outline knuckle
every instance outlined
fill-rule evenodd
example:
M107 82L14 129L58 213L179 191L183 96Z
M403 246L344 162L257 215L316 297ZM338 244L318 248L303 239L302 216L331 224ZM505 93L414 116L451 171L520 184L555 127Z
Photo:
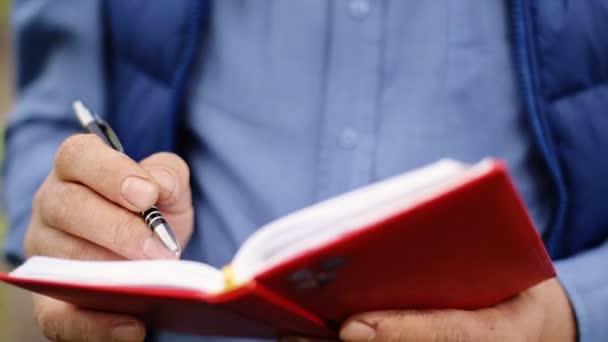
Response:
M59 321L55 318L55 314L46 309L45 309L43 305L35 305L35 316L37 324L44 336L48 339L52 341L57 341L61 338L60 333Z
M68 243L63 244L62 248L63 250L64 257L68 259L81 260L87 259L88 251L84 243L81 242L81 240L74 239Z
M31 220L25 233L23 244L25 256L30 257L38 253L38 246L41 221L42 214L41 209L45 202L49 180L47 179L36 191L32 200L32 213Z
M38 327L46 338L52 341L91 341L94 336L93 322L86 316L76 311L70 310L68 305L48 298L37 296L34 299L34 313Z
M38 253L37 243L36 230L34 229L30 226L30 227L26 232L23 243L24 249L25 254L28 258Z
M184 179L188 180L190 177L190 170L188 165L185 160L180 157L174 154L175 158L175 166L178 172Z
M71 331L73 331L77 341L87 342L91 341L92 336L93 332L92 324L89 319L73 319L71 323Z
M69 137L61 143L56 153L55 160L55 168L60 171L68 169L75 161L83 155L87 146L100 142L100 138L92 134L77 134Z
M144 222L137 214L128 212L125 211L123 218L118 220L116 225L113 228L111 233L112 235L111 242L113 246L127 246L131 246L142 240L141 233L142 229L146 228Z
M47 198L49 192L47 190L55 184L56 184L57 180L54 176L54 171L53 169L42 183L36 190L32 198L32 203L31 201L32 209L32 214L38 214L43 204Z
M37 193L37 197L35 201L35 207L41 219L45 223L51 223L55 219L54 210L58 202L64 200L60 197L57 197L56 200L47 200L49 191L54 192L55 185L48 185L45 189Z
M79 209L86 204L86 197L81 188L82 186L74 183L60 182L49 187L46 192L52 192L53 196L52 199L46 198L49 196L44 196L40 202L40 211L44 222L49 224L56 228L61 229L65 227L69 220L72 212L79 212Z
M91 151L99 151L99 147L106 146L99 137L94 134L76 134L69 137L60 144L55 155L55 171L59 176L78 177L73 171L74 166Z
M181 157L174 153L166 152L161 152L154 155L154 158L161 161L168 166L180 176L188 180L190 176L190 171L189 167L185 161Z
M396 342L401 341L417 341L421 339L420 330L421 329L411 328L415 326L408 320L421 316L426 316L428 312L420 310L401 310L393 314L390 318L379 320L376 324L376 332L379 339L377 340L388 341L392 341Z
M32 209L35 213L40 206L40 203L43 202L45 195L46 184L48 183L48 179L39 187L38 188L34 194L32 200Z
M381 337L379 340L390 342L409 341L411 336L410 331L401 324L395 324L390 321L383 320L379 321L376 327L376 332L377 336Z
M434 336L432 341L437 342L472 342L474 341L471 335L468 330L461 325L454 324L454 322L446 319L440 319L437 323L437 327L434 331Z

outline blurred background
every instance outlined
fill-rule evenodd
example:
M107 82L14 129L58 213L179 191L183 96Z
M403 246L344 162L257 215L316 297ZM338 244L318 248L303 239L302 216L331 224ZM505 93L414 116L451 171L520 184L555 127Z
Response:
M34 323L31 300L28 293L8 286L4 284L0 284L0 341L14 342L29 342L46 341L38 331ZM9 16L10 0L0 0L0 132L4 132L4 124L7 113L10 108L13 95L12 82L12 60L10 45ZM0 212L0 243L3 241L6 230L6 223L3 215ZM2 260L0 260L0 271L5 272L9 270L8 265ZM0 161L2 160L3 144L3 139L0 139ZM2 187L0 183L0 191Z

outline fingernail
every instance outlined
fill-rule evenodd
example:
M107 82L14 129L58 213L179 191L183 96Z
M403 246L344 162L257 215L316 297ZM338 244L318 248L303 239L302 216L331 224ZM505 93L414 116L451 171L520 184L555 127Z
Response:
M175 180L173 176L168 172L164 170L160 169L150 170L149 172L159 184L163 190L169 194L173 193L175 189Z
M124 179L121 186L121 194L127 201L142 211L151 207L156 200L157 194L157 189L155 185L141 178L133 176L131 176Z
M344 341L353 342L370 342L374 340L376 333L374 329L370 326L360 321L354 320L346 325L340 332L340 339Z
M143 326L137 322L133 321L120 324L113 328L111 335L113 342L137 342L142 341L145 337L145 330Z
M178 259L178 257L174 254L169 251L156 236L152 235L144 240L143 249L143 253L146 258L151 259Z

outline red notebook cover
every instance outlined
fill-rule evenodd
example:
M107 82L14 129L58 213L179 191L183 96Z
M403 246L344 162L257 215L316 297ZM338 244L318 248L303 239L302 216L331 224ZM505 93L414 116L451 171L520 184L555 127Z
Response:
M5 274L0 276L0 280L87 308L112 312L135 314L154 327L181 332L208 335L261 337L274 337L286 334L297 334L322 337L335 337L340 323L352 314L374 310L425 308L439 309L444 308L471 309L492 306L544 280L556 276L551 261L502 163L496 161L487 172L448 191L327 244L310 250L259 274L250 283L218 295L209 295L190 290L80 285L43 281L17 279Z

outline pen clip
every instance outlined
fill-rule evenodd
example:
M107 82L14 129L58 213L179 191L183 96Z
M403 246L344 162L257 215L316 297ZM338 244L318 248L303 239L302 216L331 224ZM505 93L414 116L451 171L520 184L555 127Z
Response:
M120 152L124 153L124 149L117 136L110 126L102 119L98 116L94 114L94 117L97 123L102 130L103 132L110 142L112 147Z

